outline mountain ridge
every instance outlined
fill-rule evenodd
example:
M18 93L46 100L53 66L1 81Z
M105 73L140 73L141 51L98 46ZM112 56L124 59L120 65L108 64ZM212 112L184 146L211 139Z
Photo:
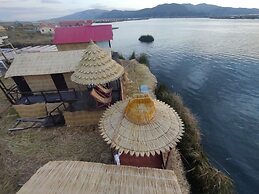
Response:
M181 4L173 3L169 4L168 3L164 4L161 4L151 8L146 8L134 11L112 10L111 11L99 9L92 9L79 12L68 15L62 17L50 19L53 21L70 20L94 19L112 19L145 18L182 18L186 17L191 18L195 17L198 18L221 17L241 15L259 15L259 9L253 8L243 8L223 7L215 5L207 4L204 3L195 5L191 4Z
M86 10L78 12L64 16L56 18L55 18L49 20L55 21L68 20L78 20L91 19L95 19L102 14L109 11L105 10L99 9L88 9L90 10Z

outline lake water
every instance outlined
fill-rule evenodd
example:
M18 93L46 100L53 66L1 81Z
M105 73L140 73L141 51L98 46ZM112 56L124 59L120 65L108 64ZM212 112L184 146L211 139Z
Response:
M151 65L151 69L161 83L164 83L182 96L185 103L199 119L201 128L204 148L211 161L216 167L229 174L236 184L236 190L240 193L249 193L247 194L259 193L259 20L223 20L201 19L153 19L151 20L135 21L115 23L112 25L120 28L114 31L114 41L112 42L113 50L121 52L125 56L129 56L133 50L137 53L147 53L150 57ZM143 34L152 34L156 40L152 44L140 43L137 39Z

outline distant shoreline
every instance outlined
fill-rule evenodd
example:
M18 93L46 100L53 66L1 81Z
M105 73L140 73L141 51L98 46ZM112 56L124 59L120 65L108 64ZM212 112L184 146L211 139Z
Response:
M158 19L218 19L220 20L225 19L229 19L233 20L238 19L249 19L254 20L259 19L259 15L255 15L257 16L233 16L215 17L177 17L158 17L140 18L122 18L106 19L102 19L92 22L97 24L100 23L112 23L116 22L135 21L141 20ZM45 21L19 21L22 24L38 24L43 22ZM0 25L8 26L9 25L13 25L16 21L0 21ZM52 23L56 23L58 22L54 22Z

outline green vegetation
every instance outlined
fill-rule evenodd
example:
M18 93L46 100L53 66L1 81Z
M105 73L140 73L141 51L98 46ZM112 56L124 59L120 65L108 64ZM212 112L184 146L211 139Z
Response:
M185 127L185 132L180 142L177 146L181 154L188 180L191 185L191 189L192 193L203 194L228 194L233 193L233 184L231 179L223 173L212 166L209 161L207 156L203 151L201 143L200 130L198 126L198 122L189 109L185 107L180 96L172 93L164 86L159 86L156 91L156 95L159 100L163 101L168 104L176 110L182 119L184 123Z
M53 44L51 43L52 39L52 35L46 35L40 34L40 32L33 31L33 29L29 29L20 27L14 27L16 28L9 29L7 30L7 34L9 38L9 41L12 43L14 47L19 47L17 48L28 46L33 46L42 45Z
M124 60L125 59L123 55L120 53L118 53L118 58Z
M129 58L129 60L135 59L140 63L145 65L149 67L150 64L149 61L147 54L143 53L141 53L138 57L135 52L134 50Z
M139 41L149 43L154 41L154 40L153 36L149 35L142 35L139 39Z
M33 129L11 133L7 131L8 128L14 125L16 117L13 111L8 111L5 118L2 118L0 122L1 126L0 133L0 189L0 193L7 193L9 194L16 193L22 183L23 185L36 171L38 169L49 161L60 160L73 160L113 164L113 161L111 151L99 134L97 127L88 128L84 127L71 128L68 127Z
M131 60L136 58L135 53L135 51L133 51L129 59L130 60Z
M149 68L150 63L149 62L148 56L144 53L142 53L142 55L141 53L139 57L137 57L137 60L139 63L147 65Z

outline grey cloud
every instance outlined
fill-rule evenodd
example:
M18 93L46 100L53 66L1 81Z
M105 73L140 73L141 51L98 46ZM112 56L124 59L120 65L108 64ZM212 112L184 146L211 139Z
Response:
M97 9L110 10L115 9L112 7L110 7L102 4L96 3L88 6L90 7L88 8L93 9Z
M61 1L57 0L41 0L42 3L51 4L56 4L63 3Z
M76 11L74 10L59 10L48 8L38 7L34 8L30 8L10 7L0 8L0 21L13 21L17 20L22 21L35 21L40 20L49 19L62 16L73 13Z

